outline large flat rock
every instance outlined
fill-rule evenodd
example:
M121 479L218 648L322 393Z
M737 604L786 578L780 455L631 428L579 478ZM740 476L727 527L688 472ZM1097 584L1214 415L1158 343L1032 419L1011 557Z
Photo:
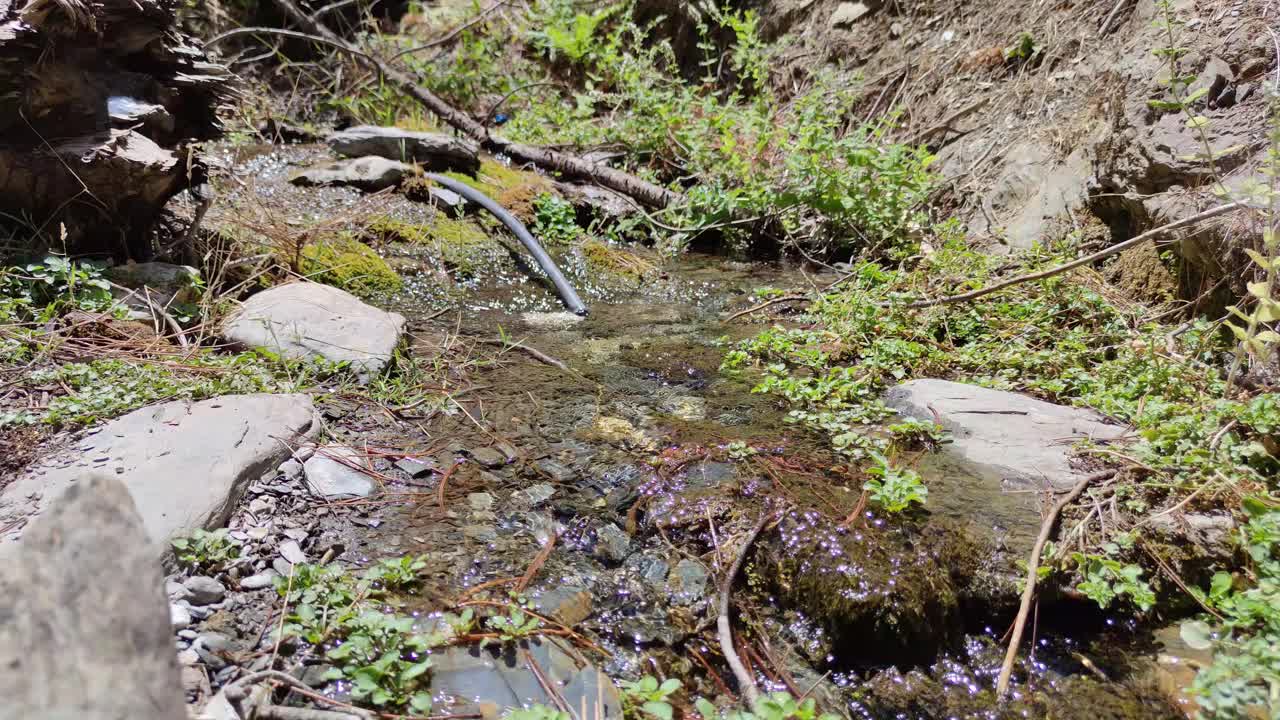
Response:
M248 348L265 348L290 359L320 358L332 362L346 362L363 377L381 372L390 361L404 331L405 319L401 314L387 312L367 304L345 291L318 283L300 282L272 288L251 297L226 323L222 334L228 342Z
M575 711L575 716L597 720L619 720L622 716L620 694L611 679L596 667L579 665L554 639L540 639L494 647L450 647L435 655L431 684L432 695L451 697L460 703L451 712L477 711L486 718L500 717L508 711L539 704L554 706L555 700L550 697L535 672L542 674L549 684L557 688L565 703Z
M1087 473L1071 465L1071 446L1080 439L1110 440L1126 434L1126 428L1106 423L1102 417L1090 410L1054 404L1017 393L990 389L968 384L934 379L920 379L906 382L892 388L885 395L885 403L899 412L922 420L938 422L953 435L955 441L944 446L944 452L999 475L1005 485L1020 488L1042 488L1069 489Z
M477 146L462 139L445 134L410 131L398 128L363 125L349 128L331 135L326 141L335 153L348 157L378 156L400 162L419 164L430 170L446 171L451 170L472 173L479 169L480 163Z
M0 720L124 720L128 719L185 720L186 714L161 570L141 518L123 482L111 476L86 474L27 529L20 544L0 547L0 705Z
M168 548L168 541L193 529L224 526L247 485L291 456L291 446L318 426L312 400L306 395L255 394L220 397L200 402L174 401L136 411L110 422L69 451L51 457L9 485L0 496L0 526L9 526L46 509L50 500L78 482L88 472L96 470L119 478L131 496L153 547L153 557L159 558Z
M408 164L376 156L340 160L305 170L291 179L292 184L308 186L347 185L366 191L374 192L399 185L404 178L411 177L416 174L415 168Z

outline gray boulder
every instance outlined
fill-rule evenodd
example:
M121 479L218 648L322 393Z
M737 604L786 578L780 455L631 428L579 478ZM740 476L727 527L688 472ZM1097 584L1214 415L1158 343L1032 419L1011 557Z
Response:
M192 303L199 299L198 285L201 279L199 271L193 267L160 262L149 262L145 263L133 263L112 267L106 270L105 275L113 282L128 289L137 290L148 289L151 300L162 306L167 306L172 302ZM141 300L129 304L145 307Z
M184 720L186 715L161 569L128 489L117 478L95 475L81 478L27 529L21 544L0 548L0 669L0 719L117 720L125 718Z
M225 324L222 336L230 342L246 348L266 348L287 358L296 359L320 358L332 362L347 362L364 377L381 372L389 362L404 332L405 318L400 314L386 312L365 303L343 290L317 283L299 282L272 288L251 297Z
M944 446L944 451L977 466L983 466L998 474L1005 484L1021 488L1069 489L1087 474L1071 466L1071 445L1077 440L1089 438L1108 441L1126 434L1126 428L1106 423L1101 416L1087 409L1058 405L1020 394L938 379L920 379L906 382L892 388L885 395L886 404L901 413L923 420L937 422L953 435L954 441Z
M10 525L44 510L48 501L79 481L87 471L100 470L117 475L131 495L158 558L168 547L168 541L196 529L224 526L248 484L290 457L289 445L319 427L310 396L257 394L220 397L200 402L176 401L141 409L106 424L69 451L53 455L0 492L0 525Z
M348 157L378 156L392 160L408 163L415 163L431 170L454 170L472 174L481 167L477 147L469 142L446 134L409 131L393 127L366 126L349 128L331 135L326 142L335 153Z
M374 484L371 477L357 468L367 467L365 457L350 447L340 446L321 447L304 465L304 469L307 485L314 494L325 499L338 499L361 498L369 496L374 491Z
M308 186L346 185L370 192L374 192L399 185L403 179L417 174L415 169L410 165L381 157L371 156L337 161L303 171L291 179L292 184Z

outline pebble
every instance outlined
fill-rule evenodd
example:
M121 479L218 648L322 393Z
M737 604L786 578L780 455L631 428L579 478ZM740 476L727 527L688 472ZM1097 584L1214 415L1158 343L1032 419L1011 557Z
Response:
M297 528L291 528L283 531L283 534L296 542L301 543L307 539L308 535L307 531Z
M427 461L416 458L405 457L394 464L396 468L406 473L412 478L420 478L430 474L438 465L433 461Z
M190 594L181 582L174 580L167 580L165 583L165 591L167 596L175 602L186 599Z
M184 630L190 626L192 622L192 617L190 612L187 607L174 603L169 605L171 625L174 630Z
M285 560L291 564L298 564L307 562L307 556L301 549L296 541L292 540L286 540L279 545L278 550L280 554Z
M514 499L530 506L536 506L548 500L553 497L556 491L554 487L548 483L539 483L517 492Z
M225 636L218 633L206 633L198 637L193 643L192 647L206 665L212 669L218 670L227 666L228 662L220 654L230 651L232 647L231 640Z
M194 576L185 581L183 585L189 593L188 602L193 605L200 606L209 605L222 601L225 596L226 590L222 583L213 578L205 576Z
M279 557L277 557L272 560L272 568L276 574L284 577L288 576L291 572L292 565L284 559Z
M640 578L647 586L656 591L661 591L664 587L669 573L670 565L665 559L652 555L638 555L630 565L636 571Z
M549 476L554 482L562 484L567 483L573 479L574 475L573 471L569 468L560 463L553 460L545 459L534 464L536 468Z
M195 665L200 659L199 654L190 649L184 649L178 653L177 658L180 665L185 666Z
M254 527L246 530L246 535L251 539L257 541L264 540L269 534L268 528L264 527Z
M274 584L274 580L276 576L275 572L270 570L250 576L241 579L239 583L239 589L249 591L263 589L270 587Z
M708 572L702 564L688 559L682 559L672 570L668 580L668 585L672 602L678 605L692 605L705 597L708 578Z
M596 536L597 540L594 550L596 556L609 561L620 562L625 560L630 550L631 537L615 524L610 523L597 530Z
M179 638L190 641L195 639L198 637L198 633L191 629L182 629L177 634Z
M287 480L292 481L299 479L303 473L303 465L297 459L288 459L278 467L279 471Z
M472 510L478 512L488 511L493 507L494 499L492 495L488 493L470 493L468 496L468 502Z
M490 468L494 468L502 466L507 463L507 456L497 449L488 447L470 449L469 453L474 460L485 467Z

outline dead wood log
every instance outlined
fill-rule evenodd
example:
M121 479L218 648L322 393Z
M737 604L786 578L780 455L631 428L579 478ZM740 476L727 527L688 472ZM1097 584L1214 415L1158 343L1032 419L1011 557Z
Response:
M77 252L105 252L140 260L148 259L153 225L165 203L176 193L202 179L203 168L189 143L218 135L217 108L230 93L230 73L212 62L176 28L177 0L0 0L0 205L10 217L24 218L30 227L17 229L33 239L33 252L51 245Z
M458 130L489 152L505 154L517 163L534 165L567 179L588 181L633 198L649 207L663 208L682 202L682 195L619 170L558 151L512 142L490 132L486 126L418 84L412 76L352 47L319 21L303 12L294 0L275 0L276 4L289 19L302 30L323 39L324 43L340 47L357 60L378 73L442 120Z

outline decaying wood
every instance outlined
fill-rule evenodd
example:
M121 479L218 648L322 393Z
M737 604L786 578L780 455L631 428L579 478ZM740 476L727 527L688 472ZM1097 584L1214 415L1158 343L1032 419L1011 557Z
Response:
M340 48L376 72L446 123L455 128L490 152L505 154L517 163L534 165L568 179L589 181L630 197L650 207L662 208L682 202L682 195L619 170L558 151L513 142L489 132L486 126L419 85L412 76L352 47L320 22L303 12L294 0L275 0L276 4L289 19L305 32L315 36L324 44Z
M216 108L229 93L229 73L211 62L176 29L175 3L170 0L22 0L0 3L0 177L0 206L28 223L27 233L63 243L59 226L66 227L65 243L72 251L108 251L135 259L149 258L151 230L163 204L202 175L202 167L188 145L217 135Z

